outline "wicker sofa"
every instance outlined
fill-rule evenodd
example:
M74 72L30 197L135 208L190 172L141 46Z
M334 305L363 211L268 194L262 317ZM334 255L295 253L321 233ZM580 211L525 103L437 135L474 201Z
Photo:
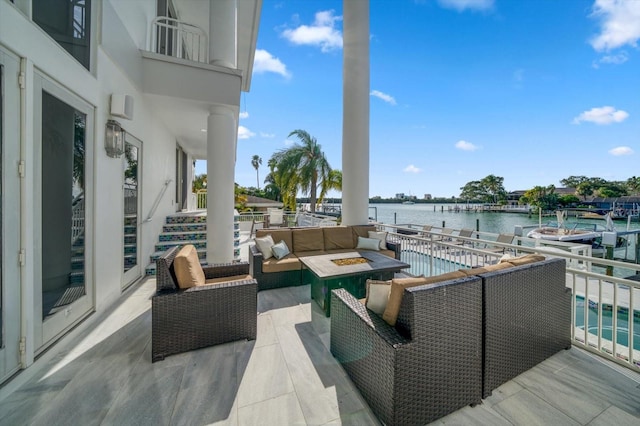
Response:
M565 263L561 258L515 266L462 271L453 278L444 281L404 288L396 322L394 327L342 288L332 292L331 351L344 368L380 420L387 425L426 424L467 405L478 403L500 385L537 364L558 351L570 347L571 295L565 283Z
M263 290L304 284L302 275L303 265L297 257L343 252L351 252L357 249L358 237L368 237L368 231L376 231L375 225L364 225L360 226L349 226L261 229L256 231L256 239L270 234L275 242L284 241L292 253L281 259L271 258L266 260L255 244L249 247L250 275L258 281L258 289ZM400 253L400 244L386 240L387 250L379 250L385 255L399 259Z
M208 284L184 289L178 287L173 263L180 246L167 249L156 261L156 272L157 292L152 298L152 362L163 360L165 356L204 347L242 339L255 340L257 331L257 281L248 276L249 266L247 262L204 266L202 269Z

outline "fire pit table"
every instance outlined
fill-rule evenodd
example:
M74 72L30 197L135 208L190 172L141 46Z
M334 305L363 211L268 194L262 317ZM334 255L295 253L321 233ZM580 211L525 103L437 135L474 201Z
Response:
M338 288L344 288L356 297L361 298L365 297L367 279L386 280L393 278L394 274L411 265L374 251L353 252L339 253L303 257L298 258L306 267L303 271L303 283L311 285L311 296L325 312L326 316L330 316L330 302L331 290Z

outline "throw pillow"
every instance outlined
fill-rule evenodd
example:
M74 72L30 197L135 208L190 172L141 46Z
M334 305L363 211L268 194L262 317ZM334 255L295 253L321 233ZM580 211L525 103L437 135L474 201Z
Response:
M380 249L380 240L371 238L368 238L358 237L358 243L356 247L356 249L363 249L379 251Z
M256 245L259 251L263 254L264 260L270 259L273 255L271 248L275 243L271 235L269 234L264 237L256 237L255 240Z
M382 315L387 305L391 289L391 280L387 281L373 280L368 279L366 282L366 307L377 314Z
M387 238L387 232L382 231L380 232L372 231L368 231L368 237L371 238L380 240L380 247L379 245L380 250L387 250L386 240Z
M289 249L284 241L280 241L280 242L272 246L271 249L275 258L279 260L283 258L289 254L290 253Z
M182 247L175 256L173 263L173 267L176 277L178 286L182 289L184 289L205 284L205 275L200 263L197 250L191 243Z

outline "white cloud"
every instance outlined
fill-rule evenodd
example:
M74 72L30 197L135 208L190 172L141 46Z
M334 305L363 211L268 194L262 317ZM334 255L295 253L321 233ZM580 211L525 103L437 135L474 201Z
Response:
M409 173L420 173L422 170L412 164L404 168L403 171Z
M624 121L629 115L626 111L618 110L611 106L595 107L588 111L583 112L573 120L573 124L578 124L581 122L591 122L600 125L605 125L613 123L618 123Z
M617 156L631 155L635 152L629 147L625 146L621 146L612 149L608 151L610 155Z
M245 111L244 112L240 112L239 114L239 118L241 119L245 119L249 117L249 113Z
M396 100L391 96L380 91L376 90L372 90L370 93L371 96L377 97L388 103L392 105L396 105Z
M254 63L253 72L258 73L273 72L281 75L289 79L290 75L287 69L285 64L265 50L261 49L256 49L254 59Z
M287 147L292 147L290 146L294 145L295 141L289 139L285 139L284 141L284 145Z
M334 16L334 10L328 11L320 11L315 14L315 19L312 25L301 25L294 29L287 29L282 32L282 36L291 42L297 45L302 45L319 46L322 52L328 52L332 50L342 48L343 42L341 30L336 29L336 22L342 20L342 16Z
M629 59L627 52L623 51L619 53L614 55L608 55L602 56L599 60L594 62L593 65L594 68L599 68L600 64L608 64L619 65L624 63Z
M272 133L260 132L260 136L264 138L274 138L275 136L276 135Z
M487 10L493 8L494 4L494 0L438 0L438 2L441 6L445 8L454 9L461 12L468 9L471 10Z
M463 140L459 140L455 145L456 148L465 151L474 151L478 149L479 148L475 145L469 142Z
M636 48L638 39L640 39L640 1L630 0L596 0L593 6L593 16L600 20L600 33L589 41L596 51L606 51L620 47L627 44Z
M255 133L251 131L247 128L243 126L238 126L238 139L247 139L251 138L255 136Z

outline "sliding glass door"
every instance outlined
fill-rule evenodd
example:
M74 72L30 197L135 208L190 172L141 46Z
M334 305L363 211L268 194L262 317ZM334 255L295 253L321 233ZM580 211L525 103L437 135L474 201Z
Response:
M140 262L140 228L141 220L140 216L141 198L141 157L142 143L138 139L127 133L125 143L125 153L123 157L123 185L124 207L124 243L123 258L124 272L122 284L124 288L136 281L142 274L142 268Z

